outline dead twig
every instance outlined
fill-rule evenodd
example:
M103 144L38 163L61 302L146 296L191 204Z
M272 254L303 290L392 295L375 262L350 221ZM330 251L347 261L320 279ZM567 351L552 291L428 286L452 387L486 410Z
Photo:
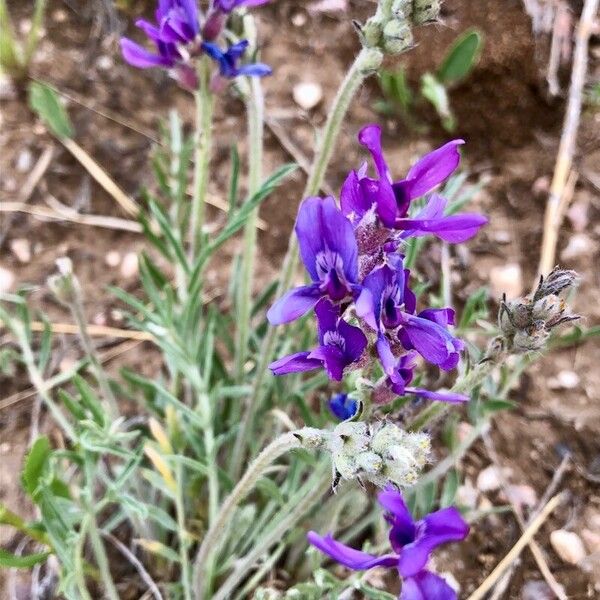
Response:
M100 354L100 362L104 364L117 357L139 346L143 340L128 340ZM0 411L1 411L22 401L30 399L36 396L38 391L32 387L7 397L0 401ZM67 374L65 377L55 376L46 381L46 385L48 390L52 389L69 379L71 375Z
M483 436L483 440L489 455L497 470L502 488L510 504L516 519L523 532L527 526L521 508L513 501L501 468L500 461L491 438L487 432ZM542 550L535 540L531 539L528 544L530 550L544 579L559 600L568 600L563 587L556 579L550 571ZM539 509L545 505L557 488L568 465L570 456L566 455L561 463L537 508L529 519L530 523ZM516 560L497 584L494 592L489 600L498 600L502 597L508 586L517 567Z
M82 214L55 199L47 201L52 202L54 209L42 206L32 206L19 202L4 202L0 203L0 212L12 213L19 212L29 214L38 218L72 222L80 224L138 233L142 233L142 227L138 222L121 218L99 215Z
M511 564L518 558L522 551L555 509L566 500L568 494L564 491L555 496L545 505L541 511L531 522L525 530L521 537L508 553L485 579L475 592L468 597L468 600L482 600L485 596L492 588Z
M26 206L30 199L33 192L46 172L51 163L54 151L54 147L50 145L44 149L20 190L19 197L20 203ZM15 217L11 215L0 232L0 249L1 249ZM0 211L3 204L0 204Z
M87 326L90 336L97 337L109 337L145 341L151 341L155 339L150 333L142 331L117 328L108 326L88 324ZM66 323L50 323L50 328L53 333L75 335L79 335L79 329L76 324ZM34 321L30 323L31 331L40 332L44 331L45 323L38 321Z
M598 10L599 0L585 0L583 9L577 29L570 88L564 124L544 219L544 229L538 275L546 274L554 265L558 233L562 220L563 215L559 212L564 206L564 200L561 207L561 200L564 194L572 164L575 150L577 133L580 120L582 101L582 92L586 78L588 62L588 44L594 19Z

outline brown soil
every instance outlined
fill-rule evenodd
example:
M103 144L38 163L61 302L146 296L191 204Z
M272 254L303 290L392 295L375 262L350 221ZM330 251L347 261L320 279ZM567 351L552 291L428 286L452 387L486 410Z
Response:
M465 158L474 180L483 176L489 181L476 200L476 207L490 216L490 226L462 252L453 252L454 290L458 303L477 287L489 283L493 267L515 262L522 268L525 292L535 276L542 232L544 203L560 134L564 105L562 99L548 99L544 77L546 40L535 40L520 0L447 0L444 5L444 25L427 27L420 32L416 49L401 58L416 85L420 73L433 69L456 34L474 25L485 34L486 46L475 72L450 94L459 125L456 134L466 139ZM581 534L585 528L600 536L600 371L600 342L596 340L543 357L522 379L517 395L519 408L497 420L492 436L502 464L511 468L510 483L531 486L539 500L566 450L573 453L573 463L560 487L570 489L572 499L544 525L538 537L551 569L572 598L594 598L593 573L562 562L549 544L549 532L562 526ZM50 1L46 29L33 72L89 106L68 103L80 144L133 196L153 179L147 162L151 146L149 138L88 109L109 112L139 130L152 132L169 109L175 107L189 126L193 118L192 99L159 73L141 72L124 65L117 52L116 37L102 34L89 13L70 11L68 2ZM277 120L301 151L310 157L316 128L323 124L326 107L359 45L346 13L310 13L307 4L281 0L259 12L264 61L274 66L275 75L265 81L268 115ZM140 235L66 223L43 222L30 216L0 214L3 230L10 225L0 256L0 266L14 272L17 282L34 284L33 300L59 322L70 319L42 288L56 257L69 254L84 288L88 318L94 322L120 326L119 305L105 288L116 284L135 292L135 278L124 279L119 269L106 266L106 253L115 250L124 255L145 247ZM22 95L0 99L0 199L15 200L28 175L17 170L18 157L28 150L36 160L45 146L54 145L54 160L30 201L42 205L49 194L86 212L124 217L111 199L93 183L75 160L35 122ZM572 204L587 217L579 233L567 219L560 234L558 257L576 233L585 235L588 245L579 253L567 252L561 265L579 270L582 280L574 305L589 326L600 324L598 297L600 218L597 184L600 172L600 117L588 108L583 118L576 165L580 175ZM459 554L441 553L439 563L453 572L465 595L474 590L521 534L513 517L506 513L481 520ZM33 402L28 398L0 412L0 500L28 517L32 515L14 477L28 443ZM300 198L304 176L298 175L265 202L260 214L269 227L261 233L258 289L277 272ZM402 174L415 157L449 137L426 109L420 117L428 125L428 134L416 134L399 121L387 121L384 146L394 173ZM346 120L327 182L336 190L348 168L358 165L362 152L354 138L361 125L379 118L370 108L378 93L373 81L359 93ZM234 99L222 99L217 108L216 145L211 193L222 196L228 176L228 154L231 143L240 143L243 109ZM292 101L292 87L302 80L316 81L323 87L324 101L307 115ZM529 552L525 551L505 598L520 598L524 582L542 579ZM143 344L117 360L150 373L159 360L151 346ZM491 460L482 443L468 453L463 471L472 481ZM267 170L290 159L275 136L268 132L266 143ZM212 274L217 299L227 280L229 260L237 248L232 244ZM0 400L29 386L22 372L15 377L0 379ZM29 239L34 253L32 260L22 264L10 250L12 240ZM562 370L575 371L581 379L572 390L556 389L551 380ZM57 362L74 360L81 352L71 337L62 339ZM372 3L352 2L347 12L358 20L372 12ZM18 25L29 15L21 3L8 2ZM0 528L0 544L11 543L10 531ZM507 501L495 493L486 499L499 506ZM595 572L599 585L600 561L596 547ZM598 70L598 45L590 68ZM210 216L217 222L221 216L215 209Z

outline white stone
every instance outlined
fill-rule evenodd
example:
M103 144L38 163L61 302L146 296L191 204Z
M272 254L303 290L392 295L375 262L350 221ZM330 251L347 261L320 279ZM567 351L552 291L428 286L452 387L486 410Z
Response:
M317 106L321 102L323 95L322 87L318 83L305 81L307 82L301 82L294 86L293 91L293 96L294 100L299 106L305 110L309 110Z
M115 250L110 250L105 256L105 264L111 268L115 268L121 264L121 256L119 252Z
M571 236L567 245L562 251L560 255L562 260L566 261L591 255L595 252L596 245L589 236L583 233L578 233Z
M464 484L459 487L457 491L456 498L456 504L469 508L473 509L476 507L479 494L478 490L473 486L470 480L466 477Z
M26 148L19 152L16 162L15 166L17 171L21 173L29 172L33 164L33 157L31 151Z
M573 371L567 370L563 370L558 373L556 377L550 378L548 381L548 386L552 389L573 389L577 387L580 383L580 379L578 375Z
M576 533L562 529L553 531L550 535L550 541L553 548L560 558L566 563L576 565L585 559L586 555L585 548L581 539Z
M15 238L10 243L10 247L11 251L20 263L26 263L30 262L31 258L31 247L30 243L27 239L23 238Z
M509 263L509 264L493 267L490 272L490 279L491 291L494 298L501 298L503 293L506 293L508 300L515 299L521 295L523 290L522 270L519 264L515 263Z
M15 276L13 272L7 269L0 266L0 293L6 293L10 291L15 281Z
M494 465L490 465L478 474L476 486L479 491L486 492L498 490L501 486L501 476L498 468Z
M114 63L113 59L109 56L105 55L100 55L96 61L96 66L99 70L104 71L109 71L114 67Z
M128 252L124 257L121 264L120 271L122 276L126 278L131 278L135 277L138 273L138 259L137 254L133 252Z

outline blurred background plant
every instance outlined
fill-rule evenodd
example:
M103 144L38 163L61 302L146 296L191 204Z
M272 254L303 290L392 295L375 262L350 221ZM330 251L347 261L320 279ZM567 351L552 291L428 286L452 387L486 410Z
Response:
M22 80L28 75L30 66L40 39L47 0L36 0L33 4L33 11L29 31L25 32L17 31L12 25L6 0L0 0L0 70L16 80Z
M419 91L415 91L410 85L405 69L401 66L394 70L381 70L379 74L379 83L383 98L374 102L373 108L382 115L401 117L410 127L423 128L416 118L416 110L426 102L433 106L445 130L452 132L457 127L450 103L449 92L467 78L477 64L483 45L483 36L477 29L471 29L458 36L448 49L442 62L434 73L426 72L421 75Z

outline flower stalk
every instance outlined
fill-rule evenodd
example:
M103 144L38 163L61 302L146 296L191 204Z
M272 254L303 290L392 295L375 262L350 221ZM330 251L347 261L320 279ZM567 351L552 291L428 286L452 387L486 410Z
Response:
M190 220L189 239L190 245L189 256L192 264L195 258L202 241L206 206L206 195L208 186L209 172L212 144L213 95L209 88L209 79L210 75L208 59L204 58L199 63L199 89L195 92L196 112L196 124L195 137L193 193Z
M278 437L262 451L250 465L245 473L222 505L204 538L195 559L194 570L194 586L196 600L204 600L210 597L210 585L214 563L219 547L220 541L224 539L227 528L237 507L253 488L268 466L285 453L302 445L301 438L293 432L288 432Z
M353 98L366 78L378 69L383 59L383 54L376 48L362 48L340 86L328 115L311 168L302 197L313 196L319 192L343 121ZM265 377L275 349L280 330L268 328L259 353L259 361L255 372L252 393L246 406L236 443L241 448L233 453L236 458L231 466L234 477L239 474L242 457L247 441L252 422L263 399ZM280 297L290 286L298 261L298 243L293 231L289 239L288 247L283 262L276 297Z

